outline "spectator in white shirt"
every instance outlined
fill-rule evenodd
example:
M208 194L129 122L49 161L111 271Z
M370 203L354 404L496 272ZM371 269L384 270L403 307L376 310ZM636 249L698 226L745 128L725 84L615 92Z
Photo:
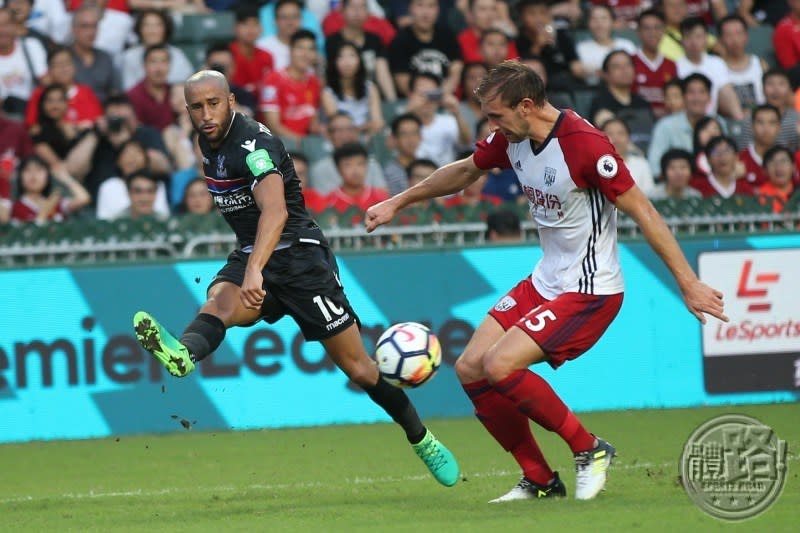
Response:
M624 161L637 185L646 196L650 196L655 186L654 179L647 160L639 149L630 140L630 131L625 121L619 118L611 118L603 123L601 128L606 134L618 153L622 156Z
M422 124L421 134L422 142L417 152L417 157L431 159L441 166L451 162L455 160L458 149L470 146L472 139L472 133L461 112L457 98L453 95L442 91L442 84L436 76L426 73L417 73L412 76L410 83L410 92L406 111L412 113L418 117ZM447 113L439 112L441 106Z
M612 9L607 5L591 5L587 24L592 38L576 44L576 52L587 74L586 81L589 85L597 85L602 77L602 65L605 58L609 53L615 50L623 50L632 56L636 51L636 47L633 42L627 39L614 37L612 33L614 22L614 15Z
M144 64L144 52L147 47L159 44L167 44L170 60L170 67L167 79L167 83L174 84L182 83L194 73L195 69L182 50L169 44L173 30L173 23L171 18L166 12L154 10L141 11L136 20L134 31L139 40L139 44L125 50L119 58L119 63L118 67L122 78L122 91L128 91L145 77Z
M101 13L97 36L94 45L97 48L102 50L115 57L123 51L127 45L132 42L134 35L132 31L134 23L133 18L127 13L114 9L106 9L107 0L96 0L95 4L97 8ZM71 31L68 40L72 39Z
M711 100L706 111L707 115L721 114L734 120L742 120L744 116L743 110L733 86L729 81L728 68L724 61L718 57L709 55L706 51L708 32L703 20L696 17L690 17L681 22L682 42L686 55L676 61L678 76L684 78L693 73L702 73L712 81Z
M35 86L47 71L46 51L39 41L33 38L18 39L10 11L6 8L0 8L0 85L4 93L3 109L10 115L19 116L23 113Z
M278 0L275 4L274 12L277 34L260 38L256 41L256 45L270 53L273 59L273 70L281 70L287 67L290 61L290 37L301 28L302 3L298 0Z
M724 17L718 24L718 33L720 42L725 51L724 61L728 69L729 78L743 108L750 109L765 103L762 79L763 75L768 69L768 65L764 59L745 51L749 40L747 24L741 16L735 14Z

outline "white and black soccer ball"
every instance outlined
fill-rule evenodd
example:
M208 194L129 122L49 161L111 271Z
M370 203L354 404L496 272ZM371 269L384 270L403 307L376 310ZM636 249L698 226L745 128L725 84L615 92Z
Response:
M391 384L400 387L417 387L431 379L441 364L441 348L437 337L424 325L413 322L405 322L392 325L380 337L377 342L375 356L379 371L385 380Z

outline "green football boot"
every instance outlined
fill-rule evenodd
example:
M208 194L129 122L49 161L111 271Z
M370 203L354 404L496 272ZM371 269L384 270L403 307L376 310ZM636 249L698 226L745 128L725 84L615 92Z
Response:
M151 353L173 376L183 377L189 374L195 366L187 349L163 327L148 313L141 311L134 315L133 324L137 339L144 349Z
M436 439L432 432L428 430L423 440L416 444L411 445L415 452L426 465L432 474L439 483L448 487L456 484L460 475L460 470L456 459L452 452Z

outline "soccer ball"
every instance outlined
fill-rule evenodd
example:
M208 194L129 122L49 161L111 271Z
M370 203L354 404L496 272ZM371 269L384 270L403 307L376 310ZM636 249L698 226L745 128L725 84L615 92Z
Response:
M400 387L418 387L433 377L441 362L441 348L437 337L424 325L413 322L406 322L393 325L384 332L377 341L375 357L379 370L384 379L391 384Z

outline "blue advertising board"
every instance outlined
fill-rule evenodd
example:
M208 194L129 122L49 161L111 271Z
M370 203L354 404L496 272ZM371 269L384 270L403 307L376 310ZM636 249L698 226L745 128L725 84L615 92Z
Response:
M171 330L179 334L205 299L205 287L222 264L221 260L138 265L12 270L0 272L2 319L0 323L0 442L104 436L181 430L181 422L199 430L268 428L385 421L389 418L335 368L318 343L307 343L288 317L277 323L230 329L220 349L187 379L172 378L139 347L132 333L132 315L139 310L149 310ZM620 253L627 284L622 311L601 340L588 353L554 371L545 365L536 366L575 411L795 401L797 390L710 394L704 386L700 324L686 309L668 271L645 243L634 242L621 245ZM437 376L425 386L410 393L423 417L468 416L473 412L455 377L452 365L486 312L511 286L530 273L542 250L525 245L454 250L344 254L339 258L341 277L350 301L362 320L365 343L369 349L386 326L399 321L427 322L441 339L444 363ZM800 235L686 241L681 245L695 267L699 253L717 250L800 249Z

